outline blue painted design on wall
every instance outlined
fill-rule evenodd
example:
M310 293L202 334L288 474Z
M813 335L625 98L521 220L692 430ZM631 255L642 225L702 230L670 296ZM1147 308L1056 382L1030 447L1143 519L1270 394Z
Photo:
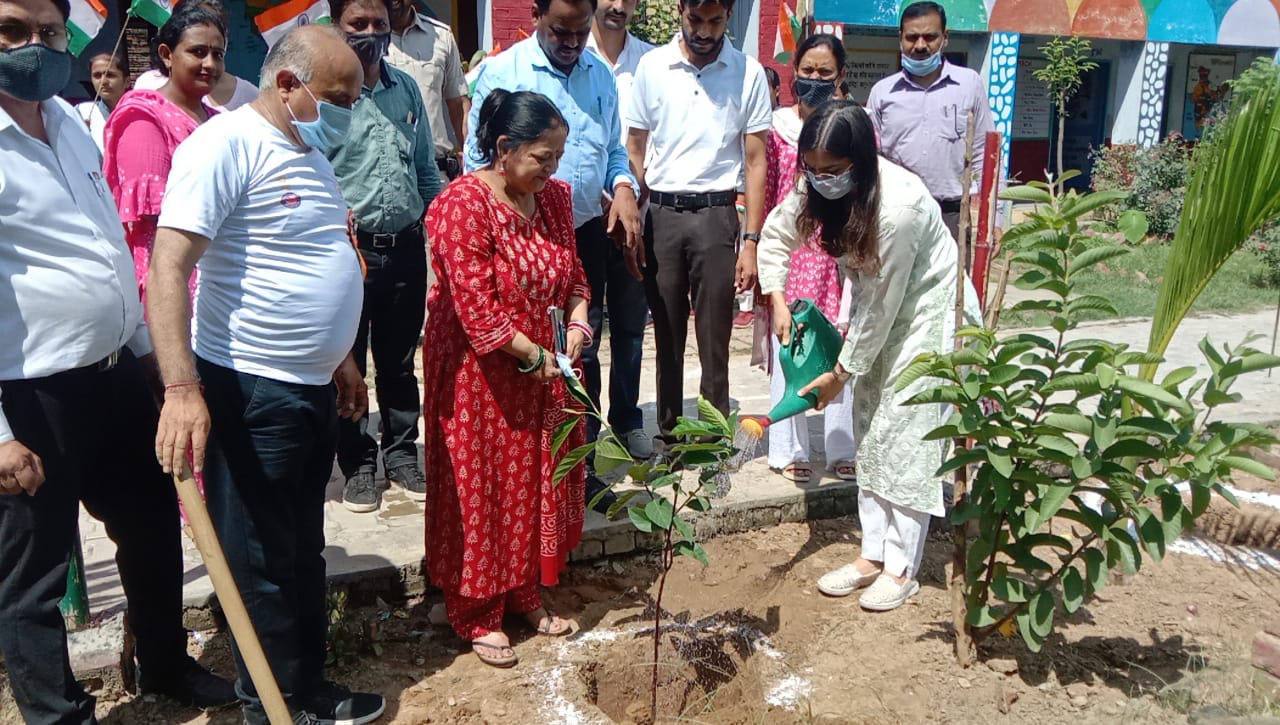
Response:
M1217 19L1207 0L1163 0L1152 15L1148 29L1148 39L1154 41L1173 42L1193 44L1211 44L1216 42L1217 34Z
M989 104L992 110L996 130L1002 134L1002 171L1001 178L1007 178L1009 172L1010 148L1013 126L1013 119L1020 37L1020 33L996 32L990 36L991 58L986 82Z
M1165 97L1169 64L1169 44L1161 42L1147 42L1143 52L1142 86L1140 99L1137 141L1140 148L1150 148L1160 141L1163 129Z
M895 0L815 0L814 15L815 19L826 21L839 21L850 24L890 27L896 28L898 24L898 14L899 2Z

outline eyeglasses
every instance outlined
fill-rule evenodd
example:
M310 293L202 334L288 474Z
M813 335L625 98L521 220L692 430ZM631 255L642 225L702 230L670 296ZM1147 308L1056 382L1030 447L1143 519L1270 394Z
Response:
M26 46L31 42L35 41L53 50L66 51L69 45L69 36L67 26L60 24L51 24L34 27L25 23L11 20L0 22L0 44L7 48L12 49Z

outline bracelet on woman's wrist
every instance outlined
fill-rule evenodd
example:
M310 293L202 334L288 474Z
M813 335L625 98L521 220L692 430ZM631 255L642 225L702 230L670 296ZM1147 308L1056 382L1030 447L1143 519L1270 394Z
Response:
M593 343L594 338L592 329L588 323L580 320L571 320L566 327L570 330L576 329L584 336L584 347L591 347Z
M532 373L542 368L545 362L546 352L542 346L538 346L538 354L536 360L528 365L527 367L523 365L518 366L518 371L522 373Z

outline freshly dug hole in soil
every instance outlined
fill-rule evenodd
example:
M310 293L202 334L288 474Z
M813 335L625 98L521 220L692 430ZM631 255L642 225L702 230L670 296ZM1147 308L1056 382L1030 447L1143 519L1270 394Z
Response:
M721 615L690 625L664 625L659 662L658 717L660 722L683 717L705 722L752 722L770 709L766 703L763 670L768 669L767 658L761 652L762 634L749 628L730 624ZM578 665L578 673L586 685L590 701L616 723L649 724L652 681L652 629L610 641L594 643Z
M1210 506L1196 523L1196 532L1220 544L1272 549L1280 549L1280 510L1259 504L1241 501L1239 509L1216 495L1211 501Z

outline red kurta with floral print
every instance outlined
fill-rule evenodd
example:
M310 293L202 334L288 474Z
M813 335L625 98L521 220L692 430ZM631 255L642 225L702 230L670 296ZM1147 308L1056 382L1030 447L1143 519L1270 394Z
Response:
M537 196L535 217L529 221L496 197L476 175L466 175L448 186L432 203L426 221L437 282L429 294L425 347L424 447L427 486L426 547L429 578L447 593L472 598L490 598L532 584L554 585L581 535L584 516L584 472L581 465L556 487L551 482L557 460L551 456L552 435L573 403L562 380L547 384L517 370L518 361L500 350L518 331L549 350L554 346L547 307L567 308L571 297L589 298L589 288L576 251L569 185L552 179ZM581 425L561 450L561 455L584 442Z

